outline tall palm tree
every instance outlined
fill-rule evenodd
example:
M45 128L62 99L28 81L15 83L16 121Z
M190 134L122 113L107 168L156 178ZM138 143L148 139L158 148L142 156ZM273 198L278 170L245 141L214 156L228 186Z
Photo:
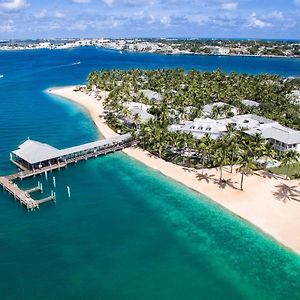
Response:
M214 159L214 164L217 166L219 166L220 174L220 181L224 180L223 179L223 167L228 163L227 148L227 142L225 139L221 139L223 140L218 141L218 147L215 154Z
M198 144L198 151L202 159L202 164L201 162L202 168L202 176L204 172L205 162L206 161L210 159L210 155L212 151L214 143L214 141L209 134L205 134L201 139L199 143Z
M281 163L283 167L286 167L286 179L288 178L288 174L289 172L290 166L294 166L299 160L299 153L295 151L291 150L290 150L282 153Z
M255 167L255 163L253 158L249 152L245 151L243 151L239 156L239 168L236 170L242 174L240 186L241 191L243 191L243 187L244 175L251 173L252 173L252 169Z

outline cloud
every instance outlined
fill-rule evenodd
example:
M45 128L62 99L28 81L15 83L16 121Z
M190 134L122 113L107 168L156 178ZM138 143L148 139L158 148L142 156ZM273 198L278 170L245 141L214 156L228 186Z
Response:
M253 12L250 17L249 26L250 27L263 28L272 26L271 25L271 24L267 22L262 20L257 17L255 12Z
M279 11L272 11L270 15L270 19L271 18L279 20L283 20L284 19L283 14L283 12Z
M147 22L147 24L151 25L152 24L155 22L156 18L151 14L150 13L149 18Z
M163 16L160 20L161 24L165 25L166 26L170 26L171 22L171 18L168 16Z
M294 4L296 5L300 5L300 0L294 0Z
M7 24L0 24L0 32L5 33L10 33L15 31L16 30L14 24L13 20L9 20L5 23Z
M0 2L0 10L3 9L3 10L12 11L17 11L24 8L28 7L29 5L26 0L12 0L8 1Z
M88 27L89 24L83 21L78 21L80 22L76 22L69 26L67 29L70 31L76 30L81 31L85 31Z
M35 18L40 19L45 18L47 15L47 11L46 9L42 9L42 10L34 12L33 14Z
M236 10L238 7L238 3L236 2L228 2L226 3L222 3L221 7L222 7L223 10L227 10L229 11Z
M55 11L53 14L54 17L57 18L63 18L67 15L63 12L59 11Z
M72 0L73 3L82 4L92 3L91 2L91 0Z
M114 0L103 0L103 1L106 5L111 7L114 3Z

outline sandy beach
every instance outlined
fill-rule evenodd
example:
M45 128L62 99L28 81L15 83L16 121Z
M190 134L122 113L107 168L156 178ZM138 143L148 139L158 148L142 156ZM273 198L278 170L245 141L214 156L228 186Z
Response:
M126 154L143 163L149 167L159 171L163 174L206 196L232 212L238 216L246 220L285 246L300 254L300 180L285 180L276 176L271 176L262 172L256 172L254 175L246 176L244 182L244 191L239 190L241 174L234 172L231 175L229 168L224 170L224 177L227 181L227 184L221 186L218 180L219 176L218 170L214 169L204 170L207 175L204 179L199 179L200 170L189 169L178 166L158 158L139 148L128 148L122 151ZM103 111L102 100L96 100L93 93L88 94L80 91L74 92L74 85L69 87L53 88L48 90L49 93L72 101L84 107L91 117L102 135L107 138L118 135L107 126L103 117ZM103 99L106 94L102 92Z

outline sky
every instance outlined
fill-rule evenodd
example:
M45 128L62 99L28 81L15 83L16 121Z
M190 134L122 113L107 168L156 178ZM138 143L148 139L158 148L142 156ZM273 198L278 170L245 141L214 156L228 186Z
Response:
M76 37L119 38L142 37L170 37L205 38L257 38L300 39L300 0L0 0L0 39L53 38Z

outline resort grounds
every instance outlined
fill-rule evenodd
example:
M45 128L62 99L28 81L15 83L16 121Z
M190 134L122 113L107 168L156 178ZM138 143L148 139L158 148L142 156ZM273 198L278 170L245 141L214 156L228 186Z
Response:
M127 155L160 172L166 176L188 187L193 190L206 196L230 211L239 217L249 222L276 240L284 246L300 254L300 184L299 180L286 180L282 177L267 172L259 171L254 172L254 174L246 176L243 191L239 189L241 173L236 172L236 167L231 174L229 167L224 169L224 181L219 182L219 170L215 169L208 169L204 170L205 176L201 176L201 170L183 167L167 162L152 155L148 152L136 147L131 147L122 151ZM47 91L53 95L69 100L83 107L91 117L103 137L107 138L112 137L118 134L108 127L104 119L104 112L102 103L107 94L103 90L100 95L102 100L96 100L94 93L88 93L81 91L74 91L75 86L69 86L67 87L52 88Z

